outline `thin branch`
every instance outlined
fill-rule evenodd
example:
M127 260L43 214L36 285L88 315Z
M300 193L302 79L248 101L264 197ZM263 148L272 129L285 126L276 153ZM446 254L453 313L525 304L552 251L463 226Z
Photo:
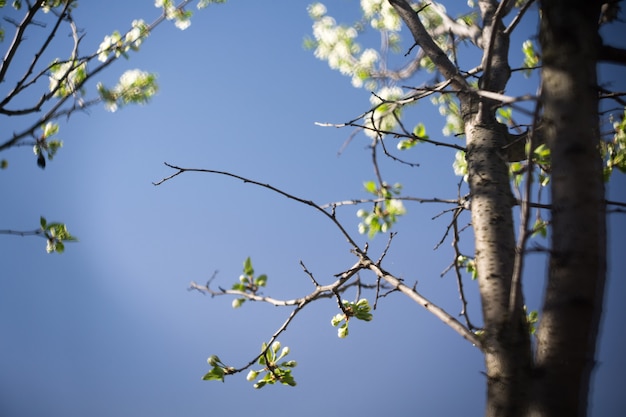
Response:
M43 71L38 75L31 82L24 85L27 79L32 73L36 64L51 43L57 32L65 16L66 12L69 7L69 2L67 2L61 14L59 14L55 23L49 34L38 51L36 52L32 61L21 79L17 83L13 90L9 92L5 98L0 103L0 109L4 109L4 106L9 103L12 98L16 96L19 92L33 83L43 75ZM5 79L1 75L0 80ZM46 70L50 67L49 65Z
M534 133L538 126L542 104L540 100L536 106L532 125L528 135L529 146L527 157L527 172L524 196L521 201L520 218L520 232L518 240L514 262L514 266L509 297L509 304L508 308L510 316L513 317L517 312L521 311L520 306L523 295L521 292L521 281L523 272L524 260L524 255L527 242L531 235L529 229L530 211L531 207L528 203L532 189L533 167ZM536 95L541 97L541 88Z
M431 302L413 288L409 287L398 278L390 274L365 256L361 260L361 264L363 268L368 268L379 277L420 305L454 330L465 339L469 341L474 346L480 349L482 348L479 338L455 318L448 313L442 308Z
M168 181L185 172L196 172L211 173L230 177L268 189L295 201L312 207L322 213L336 226L351 244L353 252L360 260L348 270L339 275L339 280L329 285L316 287L314 291L305 297L291 300L278 300L273 298L236 290L227 290L213 291L207 286L200 286L192 281L190 288L208 292L212 295L222 295L231 294L251 300L266 302L277 306L298 305L288 319L272 338L272 342L282 332L297 313L303 306L318 298L329 297L336 293L341 286L360 270L369 269L378 277L422 306L437 317L471 343L480 348L480 341L476 336L442 308L432 303L413 288L407 286L399 279L385 271L368 257L366 248L360 249L338 220L331 214L310 200L306 200L295 196L268 184L264 184L244 177L227 172L205 169L182 168L165 162L165 165L175 170L175 173L152 184L156 186ZM260 356L250 362L244 369L251 366Z
M348 205L356 205L370 203L380 203L385 201L385 198L373 198L371 199L359 199L347 200L325 204L326 205L319 206L324 209ZM421 203L431 203L454 204L458 204L458 200L449 199L431 198L430 199L413 197L404 197L398 196L393 198L397 200L407 201L411 201Z
M504 31L505 36L506 35L510 35L520 22L525 13L526 13L535 0L528 0L520 9L520 10L517 14L513 19L509 25Z
M25 30L43 4L43 3L39 1L30 7L27 14L17 28L15 35L0 66L0 82L4 81L8 68L9 68L17 50L21 43Z
M459 235L458 220L458 216L455 215L453 222L453 239L452 244L455 254L455 259L453 263L457 282L457 286L462 307L461 310L460 315L464 317L466 324L467 328L473 331L476 327L472 325L469 316L467 309L467 301L465 296L462 278L462 275L458 261L459 256L461 256L460 250L458 245L460 240Z
M271 185L262 183L228 172L206 169L184 168L173 165L165 162L165 165L177 171L177 172L157 182L153 183L153 185L157 186L185 172L197 172L217 174L233 178L255 185L265 188L298 202L311 207L322 213L326 217L333 222L353 248L355 250L360 252L359 247L350 235L332 213L329 213L311 200L307 200L288 193Z
M41 117L20 133L14 133L11 138L0 144L0 151L4 150L17 145L20 140L30 136L35 137L35 131L42 125L49 121L55 120L65 115L69 115L75 111L100 102L100 98L94 99L87 102L80 101L67 109L61 109L64 104L75 95L69 94L60 99ZM40 111L42 106L53 98L63 83L74 69L93 60L98 56L97 52L77 60L76 64L71 66L60 79L55 90L47 93L41 98L39 103L35 107L35 111ZM102 71L118 59L123 55L118 56L114 55L88 73L85 79L74 87L74 91L80 91L81 88L96 75ZM0 80L3 80L9 64L15 52L10 49L2 63L0 70ZM70 23L75 40L73 49L71 55L74 58L78 57L78 40L76 36L76 31L74 23L70 19ZM153 23L148 26L147 31L150 32L156 27L166 20L166 16L162 13ZM18 31L11 47L17 49L20 43L23 33L23 29ZM191 0L184 0L176 8L181 9L191 2ZM41 2L37 2L35 6L29 10L29 15L33 9L39 9ZM27 16L23 22L32 22L32 17ZM114 45L109 48L114 52L120 46ZM48 67L36 77L42 76L50 67Z
M5 230L0 230L0 234L10 235L25 236L39 236L46 237L45 235L45 231L41 229L39 229L31 231L19 231L4 229Z
M410 30L416 43L421 47L446 79L451 80L453 88L463 91L469 91L470 88L462 74L458 70L454 64L434 41L423 25L418 15L405 0L389 0L389 2L400 16Z
M340 128L348 126L356 127L365 130L369 130L380 134L391 135L398 138L403 137L412 139L416 139L422 142L431 144L440 147L444 147L459 150L465 151L467 149L460 145L452 143L441 142L429 139L416 137L416 136L411 134L409 135L402 134L398 132L386 130L382 130L371 126L368 126L361 124L355 122L361 118L349 122L337 124L316 122L315 124L319 126L326 127L331 127Z

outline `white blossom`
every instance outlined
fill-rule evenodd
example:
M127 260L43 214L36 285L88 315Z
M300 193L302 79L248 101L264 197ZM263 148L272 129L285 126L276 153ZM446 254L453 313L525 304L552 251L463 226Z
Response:
M378 53L375 49L368 48L362 53L359 59L359 62L363 67L370 68L378 61L379 57Z
M309 5L307 9L310 17L313 19L319 19L326 14L327 11L325 5L321 3L316 3Z

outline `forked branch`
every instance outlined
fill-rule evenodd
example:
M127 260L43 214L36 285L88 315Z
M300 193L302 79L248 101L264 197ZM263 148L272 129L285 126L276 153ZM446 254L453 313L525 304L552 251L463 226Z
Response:
M479 338L454 317L419 293L415 289L408 286L400 279L381 268L380 261L374 263L367 254L367 250L361 249L335 216L334 209L330 213L319 205L310 200L304 199L284 191L276 187L253 180L228 172L207 169L185 168L167 163L165 165L175 170L175 173L158 181L153 183L156 187L186 172L199 172L223 175L265 188L295 201L311 207L320 212L336 226L351 245L352 252L359 258L358 262L345 272L339 275L338 280L331 284L324 286L316 285L316 289L305 297L289 300L279 300L255 294L233 290L221 290L217 292L210 289L208 285L203 286L193 283L191 287L215 295L229 294L257 301L268 302L272 304L285 306L292 305L298 306L272 339L282 332L297 313L301 309L307 304L319 298L333 296L353 275L362 270L371 270L377 278L390 285L392 289L400 291L422 306L450 327L475 346L481 349L481 344ZM258 357L246 367L252 366Z

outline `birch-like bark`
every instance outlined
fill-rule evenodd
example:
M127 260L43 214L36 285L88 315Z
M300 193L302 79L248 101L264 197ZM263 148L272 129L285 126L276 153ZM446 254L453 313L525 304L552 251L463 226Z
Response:
M505 147L509 136L506 128L495 120L495 102L477 94L463 81L457 69L427 33L418 16L404 0L389 0L411 31L416 43L424 50L440 71L458 90L467 144L468 181L470 189L472 222L475 239L475 258L483 314L484 332L482 339L487 377L487 408L486 415L491 417L524 416L530 391L531 360L529 336L523 312L523 297L519 297L513 313L508 310L515 253L515 240L512 210L514 200L511 192ZM479 4L482 16L483 73L479 83L481 90L502 93L510 76L508 61L509 40L501 21L507 8L494 0L480 0Z

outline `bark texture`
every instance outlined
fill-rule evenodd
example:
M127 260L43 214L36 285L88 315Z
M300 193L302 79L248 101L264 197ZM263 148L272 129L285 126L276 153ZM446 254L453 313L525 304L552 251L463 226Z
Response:
M469 86L458 70L432 41L417 15L406 0L389 0L409 28L415 40L457 91L465 127L472 221L475 236L476 262L484 325L481 347L484 354L487 377L487 400L486 415L490 417L544 417L585 416L602 306L606 271L606 234L603 178L599 147L598 95L596 67L602 45L598 33L601 0L541 0L542 96L544 111L538 136L541 143L548 143L552 157L552 242L549 272L536 349L533 353L525 317L521 287L511 288L516 248L512 210L513 202L508 174L507 161L522 159L522 142L511 147L511 133L494 119L497 102L486 99ZM478 0L482 21L482 34L477 44L483 49L482 74L479 83L480 90L503 93L511 73L508 64L509 41L502 22L514 1Z
M540 33L543 58L542 83L545 133L552 157L552 247L548 280L537 341L535 363L536 375L531 416L586 416L587 402L603 300L606 271L606 236L604 190L599 145L598 95L596 65L601 42L598 36L598 21L601 2L586 0L543 0L541 4L542 19Z

